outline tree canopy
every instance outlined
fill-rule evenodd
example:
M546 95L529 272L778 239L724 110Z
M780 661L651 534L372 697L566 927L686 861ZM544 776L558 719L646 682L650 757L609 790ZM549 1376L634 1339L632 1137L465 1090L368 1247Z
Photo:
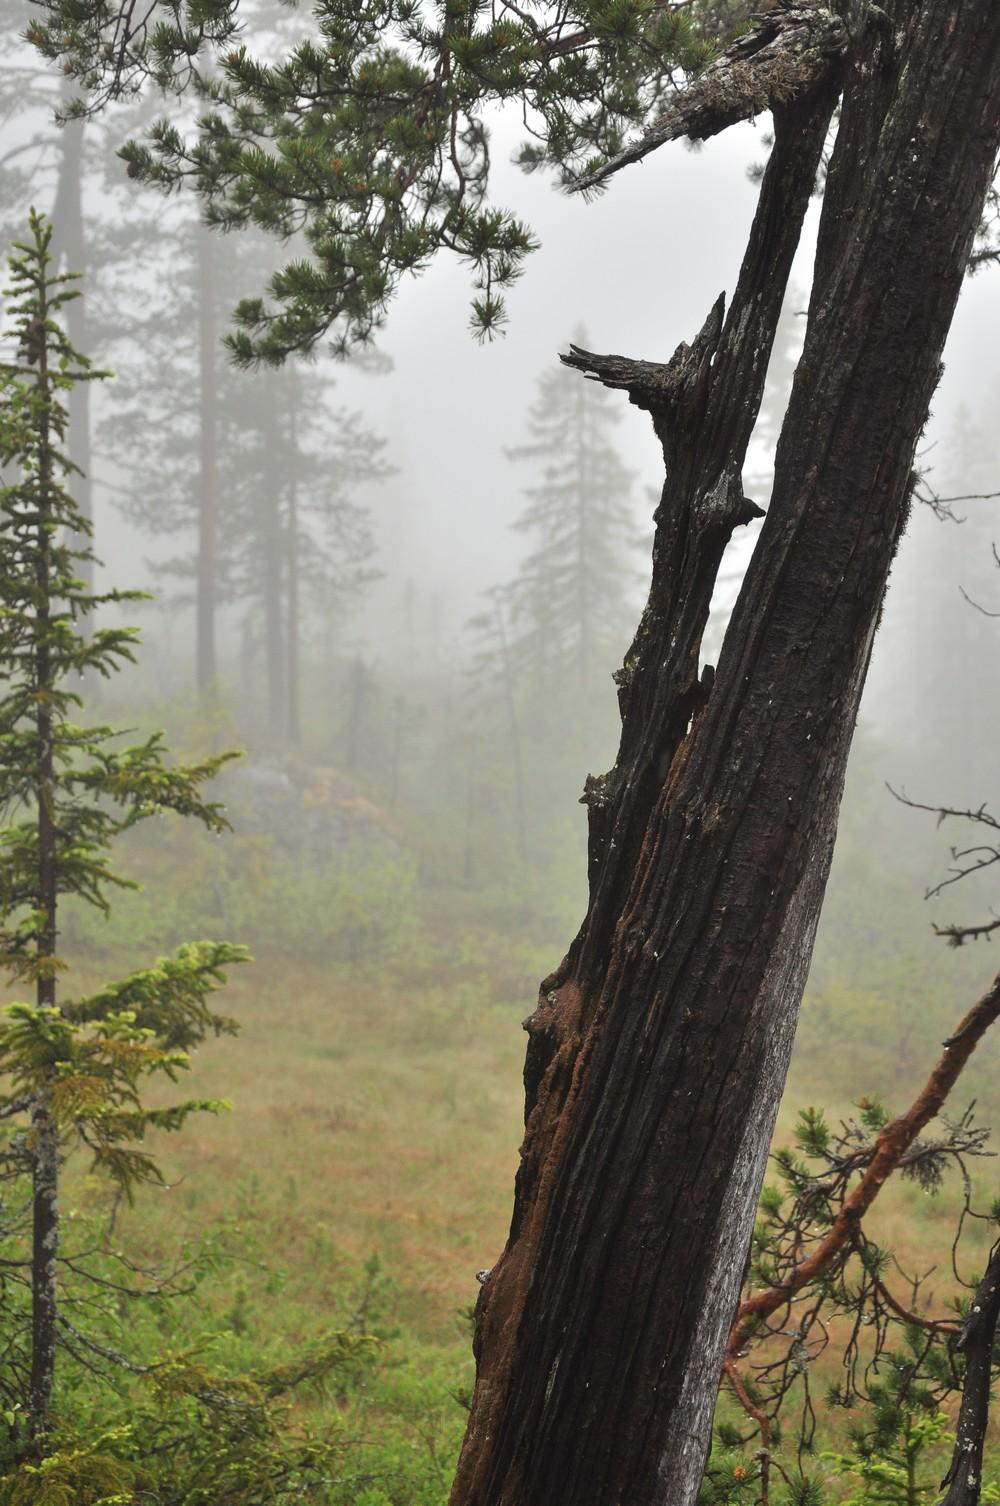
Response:
M75 111L91 111L150 82L163 89L192 90L202 108L193 130L166 119L123 151L131 175L169 189L186 182L202 196L208 221L228 228L252 223L286 238L301 234L307 252L290 262L271 280L271 299L242 301L231 346L238 361L279 363L291 350L310 348L329 333L340 350L371 337L404 273L422 270L438 250L450 251L471 268L474 282L472 327L486 337L504 325L504 294L537 244L529 227L512 212L488 203L491 110L511 103L521 111L525 137L517 159L525 170L553 167L567 185L595 172L623 149L627 133L656 119L681 77L705 67L742 6L656 0L572 0L568 3L454 0L423 7L414 0L324 0L299 44L260 51L236 0L195 0L138 14L133 4L47 0L27 36L82 87Z

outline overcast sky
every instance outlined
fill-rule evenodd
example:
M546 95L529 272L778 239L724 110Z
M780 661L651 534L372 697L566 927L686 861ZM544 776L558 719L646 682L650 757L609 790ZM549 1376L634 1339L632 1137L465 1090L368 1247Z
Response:
M509 163L518 132L501 128L495 132L493 197L524 217L543 243L508 298L510 319L504 339L479 346L468 331L470 279L465 267L443 256L428 272L404 284L379 343L395 362L390 376L374 379L344 372L344 397L365 407L374 425L388 433L399 473L380 498L375 521L390 579L374 596L380 610L391 587L410 575L426 589L436 585L451 603L443 617L457 627L475 604L475 593L511 573L524 542L510 528L522 507L525 476L503 458L503 447L521 440L537 377L557 356L578 324L587 326L594 349L662 360L697 331L716 295L734 284L758 192L746 169L765 156L766 119L739 127L695 150L671 143L619 175L596 202L564 195L544 176L527 177ZM934 404L936 432L944 432L961 402L985 418L995 398L998 370L995 335L1000 307L1000 274L986 272L967 284L946 354L946 373ZM649 515L646 488L661 485L660 454L648 419L622 399L621 449L640 478L635 489L637 511ZM801 292L807 287L819 204L814 204L792 280Z

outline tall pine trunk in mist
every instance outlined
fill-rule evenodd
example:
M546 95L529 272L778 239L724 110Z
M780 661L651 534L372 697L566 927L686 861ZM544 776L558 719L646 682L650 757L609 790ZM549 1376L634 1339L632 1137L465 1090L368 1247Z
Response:
M287 514L285 524L287 564L286 677L285 732L288 738L297 744L301 743L301 662L300 539L297 461L298 457L297 415L298 387L294 363L290 362L284 375L284 383L288 404L287 424L289 465Z
M356 770L360 764L363 731L369 697L369 672L363 660L359 655L351 665L347 717L345 730L344 763L347 770Z
M808 92L774 109L775 141L741 271L726 315L720 300L695 339L664 365L575 351L569 360L648 410L663 447L667 479L657 511L651 597L619 679L623 726L619 758L609 774L588 781L590 902L583 926L527 1023L526 1126L508 1243L480 1293L476 1330L477 1381L452 1506L692 1506L702 1478L721 1367L829 866L848 750L891 560L908 515L912 464L1000 139L1000 9L993 0L884 0L881 12L845 3L849 47ZM734 529L754 515L740 478L786 284L834 108L842 89L842 107L823 205L805 343L778 449L771 505L714 674L698 675L699 648L722 552Z
M67 122L61 129L61 154L52 216L54 252L63 269L82 276L87 272L88 264L83 198L85 122L82 118ZM73 387L68 400L69 415L68 452L82 473L78 478L75 493L80 513L89 521L93 521L93 498L91 480L91 416L90 383L82 382ZM77 298L67 304L64 313L68 338L76 349L88 349L87 319L84 298ZM80 561L81 577L89 589L93 583L93 563L85 558ZM61 103L65 105L73 98L74 90L68 80L63 83Z
M199 328L198 333L199 381L200 398L196 584L196 684L202 697L217 678L215 627L217 596L218 521L219 482L218 477L218 347L217 298L214 236L200 222L195 228L196 242Z
M57 1132L44 1097L38 1099L32 1113L32 1239L31 1272L32 1318L28 1424L33 1438L43 1433L51 1403L55 1377L58 1304L56 1286L59 1245L59 1152ZM37 893L39 901L36 948L40 957L56 958L57 933L56 833L52 815L55 771L51 703L54 680L48 632L52 540L46 539L47 522L42 521L38 534L36 577L39 628L35 651L35 683L38 695L36 726L39 752L37 826ZM72 119L62 127L60 161L52 216L54 256L63 271L83 276L88 264L83 198L85 121ZM75 477L74 496L79 516L92 524L90 383L84 380L69 387L66 451L80 473ZM41 434L38 485L39 514L44 521L54 483L52 439L47 415L40 419ZM68 341L78 351L89 346L84 298L78 296L62 305ZM57 1008L56 968L41 966L34 986L38 1007ZM75 563L85 594L93 590L94 566L88 550L84 549ZM48 368L48 350L42 341L38 356L38 390L47 394L52 376ZM73 88L66 82L62 90L63 104L73 97Z
M574 402L575 432L571 440L574 450L576 469L577 536L576 540L577 556L577 664L580 686L589 688L592 669L591 620L591 605L586 588L590 574L588 517L590 497L587 470L588 435L586 426L585 391L580 384Z
M265 663L266 667L268 732L273 736L282 736L286 726L286 668L283 611L283 583L285 548L280 502L282 485L277 459L280 449L280 432L281 416L276 402L267 404L263 436L264 460L261 485L256 502L263 591Z
M494 590L492 597L495 620L505 712L508 728L514 784L516 837L518 856L521 862L526 862L526 807L520 725L517 710L514 687L514 679L502 593Z

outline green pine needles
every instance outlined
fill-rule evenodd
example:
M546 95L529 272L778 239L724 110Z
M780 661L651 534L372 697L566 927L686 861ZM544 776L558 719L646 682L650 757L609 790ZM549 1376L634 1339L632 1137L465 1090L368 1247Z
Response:
M60 1241L60 1169L73 1147L89 1150L94 1166L130 1197L138 1183L158 1179L157 1163L142 1144L149 1130L177 1130L194 1110L219 1110L221 1103L186 1099L166 1107L147 1107L143 1089L152 1078L178 1079L194 1046L236 1026L209 1005L228 965L245 959L245 949L222 942L198 942L94 994L66 998L60 985L66 966L58 951L60 903L70 896L106 911L113 888L128 884L113 868L109 851L118 834L162 810L193 817L214 832L227 826L220 806L204 799L202 787L233 753L187 767L171 763L159 733L128 747L111 727L78 725L81 685L89 675L110 676L135 654L133 629L94 626L95 609L136 599L137 592L90 592L78 577L78 566L91 561L90 524L74 501L70 485L76 469L66 452L66 395L76 382L104 377L66 340L59 314L78 293L73 277L51 275L51 226L32 212L29 238L14 248L7 291L10 352L0 365L0 626L0 812L0 964L34 995L0 1012L0 1285L4 1349L0 1395L10 1430L36 1449L49 1427L58 1352L65 1349L80 1362L107 1360L108 1350L87 1336L78 1295L69 1312L63 1300L65 1282L80 1276L79 1264Z
M329 332L340 351L370 338L405 273L421 271L439 250L455 254L473 273L472 327L487 338L505 323L504 292L516 280L536 242L522 220L488 202L491 118L498 106L512 104L523 118L524 138L517 160L525 171L552 167L568 185L598 168L623 148L626 133L658 116L679 72L697 71L711 58L721 21L712 3L665 0L500 0L488 5L481 0L319 0L308 36L290 49L275 39L273 19L241 16L237 0L187 0L139 17L121 0L42 0L27 37L87 92L86 111L139 88L147 77L163 89L193 88L205 107L192 139L167 120L155 127L147 144L131 142L123 151L130 175L170 189L186 182L202 196L207 220L227 228L252 223L283 238L299 235L305 252L271 279L270 298L243 301L230 347L238 363L280 363L290 351L308 349ZM198 71L212 52L217 73Z

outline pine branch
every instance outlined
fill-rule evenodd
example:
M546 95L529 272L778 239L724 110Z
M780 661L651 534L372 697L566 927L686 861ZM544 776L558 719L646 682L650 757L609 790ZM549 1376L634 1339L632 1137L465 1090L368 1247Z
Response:
M845 1198L827 1233L784 1279L748 1297L741 1303L732 1326L726 1352L729 1358L736 1359L758 1324L789 1304L797 1293L829 1271L856 1239L865 1215L922 1130L938 1113L982 1037L1000 1015L1000 975L989 991L970 1009L944 1047L944 1051L910 1109L883 1126L874 1143L860 1182Z

